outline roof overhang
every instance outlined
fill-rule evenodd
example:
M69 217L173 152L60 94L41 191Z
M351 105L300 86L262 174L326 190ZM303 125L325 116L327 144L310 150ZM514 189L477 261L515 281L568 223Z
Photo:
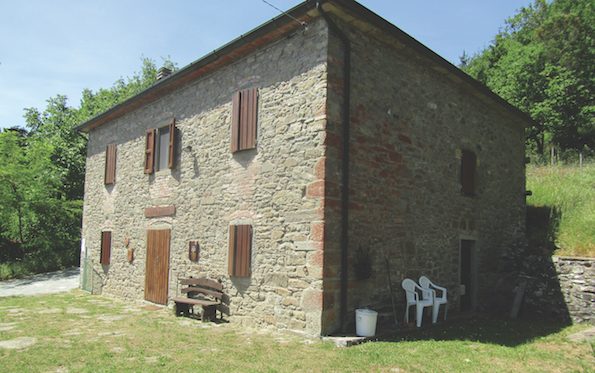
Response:
M489 99L494 101L518 118L525 124L535 123L529 116L510 104L481 83L468 75L397 27L355 1L351 0L306 0L293 8L206 55L130 98L100 114L77 126L76 131L87 132L117 118L154 101L195 80L240 59L256 50L289 34L303 27L300 22L308 23L313 19L319 16L317 6L323 6L325 11L333 13L338 17L351 22L355 19L366 22L385 33L396 38L407 47L411 48L434 62L439 70L451 75L466 83Z

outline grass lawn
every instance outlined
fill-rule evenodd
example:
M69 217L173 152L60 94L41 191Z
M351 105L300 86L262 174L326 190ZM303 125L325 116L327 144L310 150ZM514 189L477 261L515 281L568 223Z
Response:
M555 254L562 255L595 257L595 163L588 163L581 168L577 166L527 166L527 189L532 191L533 195L527 198L527 204L535 206L548 206L557 209L560 215L559 226L555 239L556 243L560 248Z
M148 372L152 371L235 372L413 372L422 371L445 372L488 372L505 371L544 372L595 371L595 361L592 344L569 342L565 337L588 326L559 327L550 323L475 320L457 321L400 334L394 338L347 348L337 348L332 344L315 340L309 340L290 334L244 329L233 324L216 324L175 317L170 310L147 310L141 305L131 305L118 301L76 291L69 293L43 296L0 298L0 372L84 372L123 371Z

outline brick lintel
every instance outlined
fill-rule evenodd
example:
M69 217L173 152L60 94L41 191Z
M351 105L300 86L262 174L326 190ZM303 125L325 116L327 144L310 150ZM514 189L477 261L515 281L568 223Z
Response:
M175 215L176 210L175 205L169 205L167 206L158 206L146 207L144 212L146 218L151 218L158 217L171 216Z

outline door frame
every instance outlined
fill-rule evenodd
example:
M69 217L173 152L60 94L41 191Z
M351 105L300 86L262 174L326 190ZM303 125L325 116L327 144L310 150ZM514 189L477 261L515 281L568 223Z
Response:
M478 284L478 243L477 236L461 235L459 238L459 246L458 253L459 259L458 264L459 303L459 308L462 310L461 298L462 294L462 276L463 242L466 241L471 242L470 253L470 289L465 289L465 295L469 295L470 303L470 308L466 311L471 311L475 310L477 306Z

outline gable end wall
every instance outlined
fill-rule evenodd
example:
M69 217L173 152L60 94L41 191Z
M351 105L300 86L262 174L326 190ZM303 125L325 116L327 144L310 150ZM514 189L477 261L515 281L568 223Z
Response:
M524 237L524 145L523 124L498 104L492 105L462 82L455 80L432 62L386 35L380 35L369 25L347 24L337 17L332 17L351 39L351 82L349 242L348 324L353 324L354 309L369 306L387 312L380 315L392 319L385 255L389 258L394 293L398 302L399 323L403 318L404 296L400 281L407 277L417 280L421 274L448 288L451 310L457 310L459 295L459 244L461 239L476 239L478 288L474 295L478 306L483 306L483 289L494 284L498 277L497 269L498 259L509 246ZM341 211L340 206L341 140L341 123L343 51L340 39L331 34L329 43L328 138L332 139L327 150L327 186L326 229L332 237L339 237ZM325 297L323 328L328 334L339 327L340 282L340 241L330 239L325 244ZM469 197L461 195L460 168L461 149L472 150L477 156L477 196ZM365 280L357 279L354 274L355 252L360 248L369 249L372 262L372 276Z

